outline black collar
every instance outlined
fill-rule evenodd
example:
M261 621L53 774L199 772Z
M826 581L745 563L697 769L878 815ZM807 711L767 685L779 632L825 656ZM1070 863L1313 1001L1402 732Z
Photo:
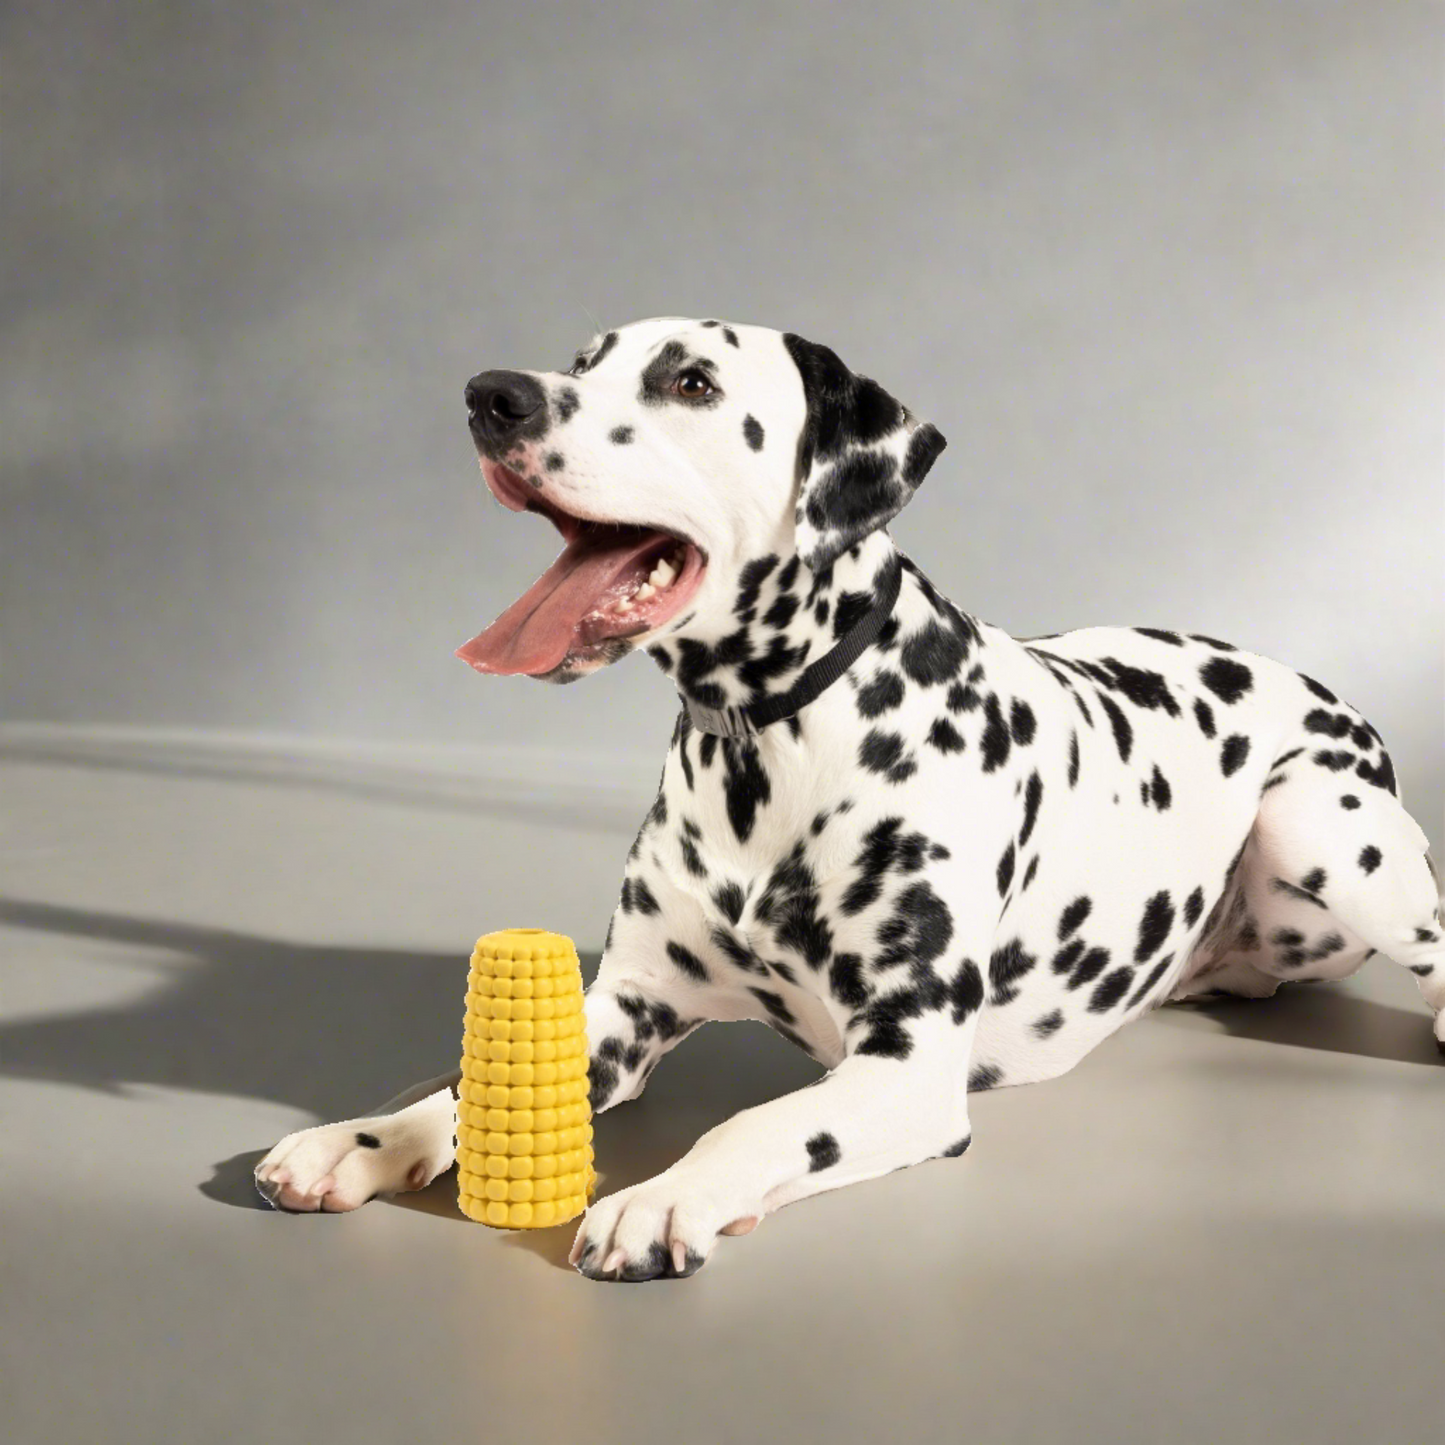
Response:
M695 730L716 736L736 738L758 735L763 728L795 715L839 679L878 635L895 606L901 588L902 568L901 559L896 559L873 607L830 651L807 667L787 691L747 704L729 706L719 709L705 707L684 696L684 704Z

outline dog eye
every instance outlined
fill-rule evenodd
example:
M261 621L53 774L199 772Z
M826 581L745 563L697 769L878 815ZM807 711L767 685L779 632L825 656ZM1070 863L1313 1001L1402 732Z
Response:
M580 376L585 369L586 365L586 358L584 354L579 353L575 356L571 365L564 374L575 377Z
M693 401L702 400L714 394L716 389L707 375L700 370L694 368L680 372L673 382L673 391L682 399Z

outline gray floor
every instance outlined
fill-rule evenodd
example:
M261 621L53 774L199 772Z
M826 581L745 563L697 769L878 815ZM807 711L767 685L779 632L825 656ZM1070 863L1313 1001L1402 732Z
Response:
M694 1281L637 1288L593 1285L564 1267L570 1231L504 1236L465 1221L452 1207L450 1183L343 1218L290 1218L258 1207L249 1168L279 1134L317 1118L350 1115L452 1061L460 1030L464 957L475 934L508 923L559 927L595 951L630 836L609 819L486 808L474 796L201 768L39 761L0 750L0 943L4 966L3 1078L4 1437L15 1445L57 1442L519 1440L818 1440L1419 1442L1439 1438L1445 1409L1445 1074L1410 980L1380 961L1345 988L1302 987L1269 1003L1166 1010L1136 1025L1063 1080L978 1101L973 1152L787 1209L746 1239L728 1240ZM605 1189L655 1173L714 1120L812 1077L813 1067L760 1029L707 1029L662 1066L644 1100L604 1117L597 1136Z

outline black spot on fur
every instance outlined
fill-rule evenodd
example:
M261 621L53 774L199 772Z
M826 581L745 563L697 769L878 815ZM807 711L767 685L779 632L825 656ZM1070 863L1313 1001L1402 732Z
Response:
M1323 889L1327 880L1326 871L1322 868L1317 867L1305 875L1300 881L1300 886L1307 892L1318 895Z
M634 438L634 428L629 425L619 425L611 430L609 434L609 440L616 445L623 445L630 444Z
M1140 921L1138 942L1134 954L1135 963L1142 963L1151 957L1165 942L1174 923L1175 915L1169 893L1163 889L1151 897L1146 904Z
M1070 788L1074 787L1078 781L1080 766L1080 751L1076 732L1071 732L1070 741L1068 774L1067 778Z
M1035 827L1043 793L1043 785L1039 772L1033 771L1025 788L1024 815L1018 838L1020 847L1027 843Z
M857 704L860 714L865 718L871 719L897 707L902 703L905 692L903 680L898 674L890 670L883 670L857 690Z
M1178 633L1167 630L1144 627L1137 627L1132 629L1140 634L1171 645L1180 647L1184 646L1183 640Z
M1008 1003L1018 996L1017 982L1036 966L1037 958L1024 950L1020 939L1015 938L993 952L989 961L990 1004L995 1006Z
M988 773L995 771L1007 761L1011 746L1011 734L1004 722L997 696L990 693L984 704L986 722L981 739L983 755L983 772Z
M744 417L742 425L742 431L748 446L755 452L761 451L764 441L764 431L761 424L750 414Z
M1382 851L1374 845L1368 845L1362 849L1358 859L1359 866L1367 875L1373 873L1382 861Z
M965 959L948 987L948 997L952 1010L952 1021L956 1024L961 1024L982 1006L985 994L984 982L978 966L971 960Z
M1170 785L1156 764L1153 769L1152 778L1149 788L1149 793L1155 808L1162 812L1170 808L1172 800L1172 791Z
M1212 708L1204 699L1196 699L1193 706L1196 720L1204 736L1212 739L1216 733L1216 727Z
M841 1160L841 1151L835 1136L826 1132L820 1132L806 1141L806 1148L810 1159L809 1172L818 1172L835 1165Z
M723 739L724 785L728 818L739 841L745 841L751 836L758 811L771 800L771 788L767 773L762 765L756 745L749 741L734 739Z
M939 717L933 723L927 736L928 743L940 752L946 755L952 753L963 751L966 745L965 740L946 717Z
M1124 966L1112 971L1102 979L1092 993L1088 1006L1090 1012L1099 1013L1106 1012L1113 1007L1124 997L1133 981L1136 972L1132 967Z
M1340 803L1341 807L1347 810L1353 810L1357 809L1361 806L1360 799L1356 796L1352 794L1344 794L1340 799Z
M1182 914L1186 926L1192 928L1202 914L1204 902L1204 896L1202 888L1197 886L1190 894L1183 905Z
M357 1132L355 1136L356 1143L361 1147L369 1149L379 1149L381 1145L381 1140L369 1132Z
M1061 913L1058 928L1058 936L1061 941L1066 939L1076 932L1090 914L1092 909L1092 899L1085 895L1081 895L1070 903Z
M1109 719L1121 761L1127 762L1131 754L1133 739L1133 731L1130 723L1116 703L1104 693L1099 693L1099 700Z
M1084 953L1072 970L1067 986L1070 991L1081 988L1095 979L1107 966L1110 960L1110 953L1106 948L1094 947Z
M1126 1008L1131 1008L1147 996L1174 961L1174 954L1169 954L1160 959L1135 991L1127 1001Z
M1224 777L1232 776L1247 760L1250 750L1250 740L1242 734L1234 734L1226 738L1222 746L1220 756L1220 766Z
M1379 764L1374 766L1364 759L1360 760L1355 770L1357 777L1393 795L1397 794L1396 778L1391 760L1382 748Z
M564 386L558 390L554 403L559 421L563 423L567 422L580 409L580 399L575 389L569 386Z
M899 734L873 729L867 734L859 748L858 759L862 766L887 778L889 782L897 784L907 780L917 769L916 761L907 753L903 739Z
M999 896L1003 897L1007 892L1014 874L1016 856L1014 843L1010 842L998 862L996 869L996 880Z
M1339 699L1331 690L1302 673L1298 675L1309 691L1322 700L1330 704L1338 704Z
M969 1092L981 1092L990 1090L1000 1085L1004 1079L1003 1071L994 1064L980 1064L972 1069L968 1077L967 1088Z
M707 970L701 959L688 949L674 941L668 941L666 945L666 953L672 961L681 971L697 981L706 982L708 978Z
M733 925L739 922L745 901L745 895L740 885L735 882L730 882L714 890L712 897L716 907Z
M1213 657L1200 668L1200 677L1206 687L1226 704L1236 704L1253 686L1252 672L1247 666L1229 657Z
M936 621L930 621L901 645L900 661L905 673L922 686L930 686L955 678L966 653L966 645L961 635L953 628L946 628Z
M1021 748L1032 743L1036 733L1036 720L1033 711L1026 701L1015 699L1010 707L1010 730L1013 743Z
M944 1158L955 1158L960 1157L969 1149L971 1142L971 1136L962 1139L951 1145L937 1157Z
M1054 1010L1036 1020L1032 1026L1033 1031L1040 1039L1049 1037L1060 1029L1065 1021L1063 1012L1059 1008Z
M830 990L839 1002L852 1009L860 1009L866 1004L870 995L870 989L864 978L862 956L852 953L836 954L829 967L828 976Z

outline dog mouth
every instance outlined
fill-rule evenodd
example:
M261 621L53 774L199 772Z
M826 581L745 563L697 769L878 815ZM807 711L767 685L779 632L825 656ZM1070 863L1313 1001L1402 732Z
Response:
M608 661L619 654L618 642L634 645L669 622L696 593L706 569L707 557L692 540L659 528L580 516L564 509L532 487L507 465L485 459L480 464L489 489L510 510L539 512L555 525L566 546L544 574L488 627L457 650L456 655L480 673L541 676L583 663Z

